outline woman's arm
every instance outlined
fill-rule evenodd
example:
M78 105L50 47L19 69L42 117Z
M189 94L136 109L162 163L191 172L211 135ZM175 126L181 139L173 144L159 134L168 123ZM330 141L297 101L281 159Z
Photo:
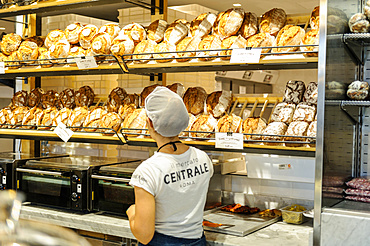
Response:
M154 196L145 190L136 186L134 189L135 193L135 205L130 206L126 213L129 219L131 231L138 241L144 244L148 244L153 237L155 230L155 200Z

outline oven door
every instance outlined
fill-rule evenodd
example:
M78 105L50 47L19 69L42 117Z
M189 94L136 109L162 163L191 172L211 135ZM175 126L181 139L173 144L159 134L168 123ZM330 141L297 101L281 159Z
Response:
M93 211L100 211L115 214L122 216L126 216L126 211L130 205L134 204L135 200L134 193L134 188L129 185L130 178L116 177L107 176L101 175L91 175L92 185Z
M26 197L26 201L36 204L46 205L65 208L71 208L71 194L72 196L71 181L70 174L66 172L50 171L34 169L20 168L16 168L17 182L17 189L25 193Z

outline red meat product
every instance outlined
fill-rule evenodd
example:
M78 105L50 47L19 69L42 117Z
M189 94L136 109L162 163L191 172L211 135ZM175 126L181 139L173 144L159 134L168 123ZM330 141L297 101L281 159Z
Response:
M344 190L342 187L329 187L323 186L322 189L323 192L327 192L339 194L342 194Z
M332 187L339 187L344 185L346 181L347 181L351 178L347 176L345 176L334 174L326 174L328 175L324 175L323 184L323 186Z
M364 178L355 178L346 183L349 187L362 190L370 190L370 179Z
M366 190L354 189L349 188L345 190L345 193L348 195L354 195L361 196L370 197L370 191L368 190Z
M324 198L333 198L342 199L343 197L343 195L336 193L327 192L323 192L322 195Z
M345 199L350 200L363 202L370 203L370 197L360 196L346 196Z

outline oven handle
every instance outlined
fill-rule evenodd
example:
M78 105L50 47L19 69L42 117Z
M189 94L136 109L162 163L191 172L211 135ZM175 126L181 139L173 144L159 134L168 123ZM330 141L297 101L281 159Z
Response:
M48 171L36 170L30 169L20 168L16 168L16 171L21 172L31 173L40 174L52 175L57 176L62 176L62 173L60 172L54 172Z
M117 181L126 182L130 182L130 179L125 178L111 177L107 176L95 175L91 175L91 178L96 179L104 180Z

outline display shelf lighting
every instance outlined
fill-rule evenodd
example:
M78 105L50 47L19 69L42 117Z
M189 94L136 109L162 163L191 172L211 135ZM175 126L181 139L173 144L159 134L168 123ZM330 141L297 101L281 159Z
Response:
M0 30L5 30L7 28L3 27L0 27Z
M241 4L239 3L234 3L233 6L236 7L241 7Z

